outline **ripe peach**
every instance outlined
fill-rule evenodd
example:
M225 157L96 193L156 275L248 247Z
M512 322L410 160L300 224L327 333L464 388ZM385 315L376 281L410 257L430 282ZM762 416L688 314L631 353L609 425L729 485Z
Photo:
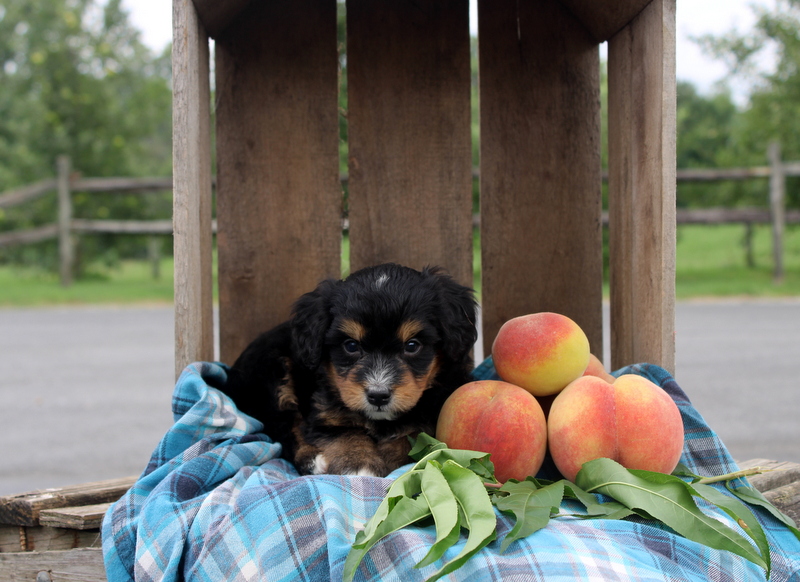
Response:
M500 329L493 343L492 354L497 373L505 381L525 388L535 396L544 396L557 393L572 381L583 374L589 362L589 342L583 330L570 318L556 313L543 312L516 317L506 322Z
M465 384L452 393L445 402L440 413L436 429L436 438L446 443L450 448L472 450L490 453L495 467L495 477L503 483L511 478L523 480L530 475L535 475L541 466L546 452L546 423L541 407L532 395L518 386L495 380L481 380Z
M639 469L668 473L674 470L680 458L684 440L683 426L680 413L675 403L663 389L642 376L627 374L620 377L612 384L593 376L584 376L572 382L554 400L548 418L548 446L555 465L566 479L573 482L583 463L602 457L610 458L630 469Z
M589 375L598 377L603 379L610 383L614 383L615 379L616 378L607 372L603 364L598 357L590 353L588 366L583 374L585 376Z

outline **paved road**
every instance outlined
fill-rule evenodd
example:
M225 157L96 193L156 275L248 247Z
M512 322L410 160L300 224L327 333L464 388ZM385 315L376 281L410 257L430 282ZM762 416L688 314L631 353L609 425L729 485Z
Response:
M171 425L170 398L173 382L173 313L171 307L84 307L78 308L0 309L0 439L0 495L140 473L163 432ZM800 462L800 300L782 301L680 302L677 311L677 349L676 378L712 427L716 429L737 459L763 457Z

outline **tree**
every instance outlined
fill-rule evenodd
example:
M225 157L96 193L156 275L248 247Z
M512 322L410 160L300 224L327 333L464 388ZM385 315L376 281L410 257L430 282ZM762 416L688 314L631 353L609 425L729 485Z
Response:
M746 76L754 80L754 87L751 93L748 107L744 110L738 133L740 148L739 155L742 164L766 164L765 154L770 141L777 139L781 143L784 159L800 159L800 0L776 0L774 10L754 7L758 17L754 30L744 34L733 31L720 36L703 36L698 41L709 53L725 61L733 75ZM771 72L759 72L756 63L757 57L769 48L773 48L777 57L776 69ZM800 184L791 179L787 184L788 203L796 205L800 204Z
M168 175L171 171L171 103L169 51L155 56L141 42L119 0L110 0L104 5L95 0L43 0L28 2L0 0L0 191L54 175L55 157L65 153L72 158L74 169L88 176ZM141 196L74 194L76 217L152 218ZM0 230L54 221L54 199L44 199L35 204L7 211L0 219ZM54 259L53 244L44 244L31 249L6 251L5 259L46 261ZM81 252L85 262L105 252L113 242L103 237L83 238Z

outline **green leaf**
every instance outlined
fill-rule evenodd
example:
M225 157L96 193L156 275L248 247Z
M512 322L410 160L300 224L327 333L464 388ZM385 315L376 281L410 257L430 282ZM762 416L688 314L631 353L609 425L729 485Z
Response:
M600 458L585 464L576 477L576 484L587 491L605 493L632 509L643 510L686 538L716 549L731 551L766 569L768 564L748 540L729 527L719 521L704 514L697 506L693 499L688 484L677 477L665 474L639 471L635 474L610 459Z
M431 547L428 553L415 567L419 568L424 567L438 560L460 537L460 525L458 504L447 480L441 471L441 466L434 461L429 461L423 471L421 484L422 494L426 499L431 511L434 520L436 531L436 541Z
M431 577L428 582L436 580L454 571L463 565L467 560L481 549L496 539L496 515L488 494L485 489L482 479L470 470L449 459L442 467L442 472L455 496L457 502L462 511L464 527L469 530L466 542L460 553Z
M418 461L412 470L422 470L428 460L434 460L442 464L449 460L453 461L491 482L496 482L493 464L490 460L490 454L484 452L447 448L446 444L424 433L420 433L415 442L409 455L413 459Z
M768 511L771 515L782 523L800 540L800 531L793 519L779 510L760 492L751 486L746 486L734 487L729 481L725 487L743 501L752 505L760 507Z
M400 498L406 497L413 498L421 492L421 471L409 471L396 479L389 488L383 500L374 514L367 523L364 530L358 534L353 546L358 549L370 539L374 536L375 532L379 526L387 517Z
M596 496L585 491L573 483L564 480L565 492L566 497L575 499L584 505L587 511L587 515L572 515L575 517L586 519L595 519L599 518L612 519L622 519L634 513L630 508L617 501L610 501L602 502L598 500Z
M753 513L737 498L728 496L710 485L695 483L690 486L695 494L718 507L727 514L753 539L766 563L766 577L769 578L771 566L769 543L763 529Z
M438 440L423 432L419 434L415 440L412 439L412 448L409 453L409 457L416 461L420 460L431 452L435 450L446 448L446 444Z
M347 582L352 580L360 563L370 548L384 537L395 531L412 524L430 515L430 510L424 497L417 498L405 497L399 498L386 517L374 529L371 535L367 536L363 530L356 537L356 541L347 556L344 567L343 580Z
M508 482L499 490L509 494L505 496L495 498L494 503L499 510L508 513L512 513L515 517L515 524L505 537L500 548L500 553L504 552L510 543L533 533L546 526L552 514L557 513L564 496L564 480L540 488L534 480L527 480L522 482Z

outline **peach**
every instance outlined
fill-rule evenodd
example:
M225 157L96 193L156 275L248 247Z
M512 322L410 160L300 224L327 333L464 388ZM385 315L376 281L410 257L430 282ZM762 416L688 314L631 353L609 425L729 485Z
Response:
M519 387L505 382L493 380L480 380L465 384L452 393L445 402L439 415L435 436L451 448L472 450L490 453L495 467L495 476L501 483L511 478L523 480L530 475L535 475L541 466L546 452L546 422L541 407L531 394Z
M545 396L559 392L569 383L583 374L589 363L589 342L583 330L570 318L556 313L542 312L513 318L501 326L492 346L492 356L497 373L504 381L520 386L536 396Z
M595 355L590 353L588 366L583 374L584 376L589 375L598 377L603 379L610 383L614 383L615 377L608 373L600 359Z
M663 389L644 377L632 374L627 374L617 378L613 385L596 376L583 376L572 382L555 399L548 415L548 444L550 453L557 468L566 479L573 481L584 463L602 457L611 458L627 468L669 473L675 469L681 455L684 439L683 424L677 405Z

